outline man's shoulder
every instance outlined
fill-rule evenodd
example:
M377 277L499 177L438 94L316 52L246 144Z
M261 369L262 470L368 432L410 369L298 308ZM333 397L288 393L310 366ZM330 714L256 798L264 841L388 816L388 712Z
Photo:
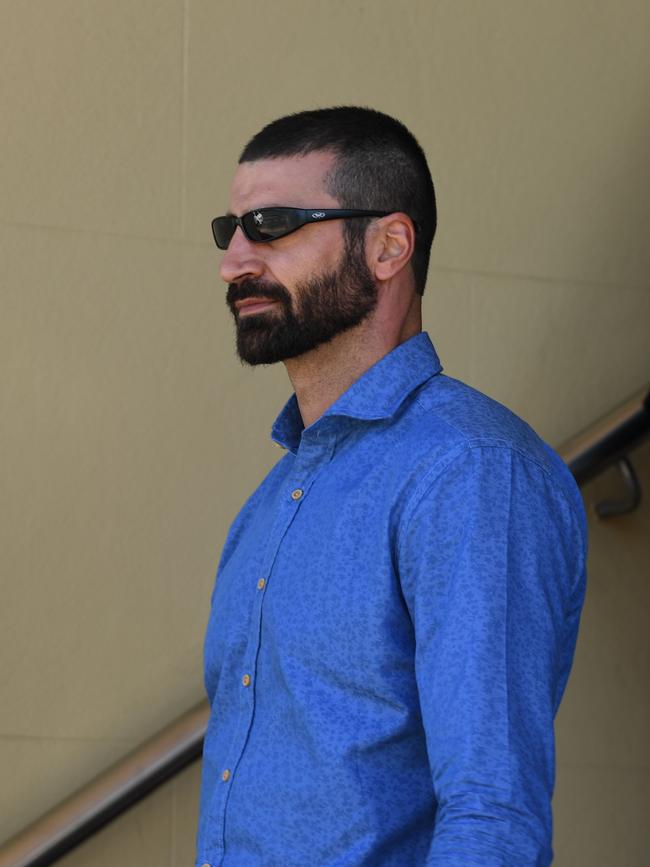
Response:
M434 463L439 461L443 463L452 456L474 448L501 448L526 461L534 463L563 490L570 500L577 502L579 495L576 483L562 458L527 422L504 404L464 382L444 374L438 374L430 379L416 394L414 419L419 435L424 437L423 446Z
M419 424L446 451L482 443L510 447L544 464L548 463L548 446L529 424L504 404L464 382L444 374L439 374L429 380L416 396L417 412Z

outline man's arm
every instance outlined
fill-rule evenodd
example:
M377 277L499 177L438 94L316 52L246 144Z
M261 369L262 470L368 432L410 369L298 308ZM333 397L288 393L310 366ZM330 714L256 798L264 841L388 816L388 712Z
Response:
M416 676L438 810L427 866L542 867L551 863L551 801L555 774L553 721L571 666L584 592L585 519L567 498L559 482L538 463L507 445L483 440L463 449L429 472L417 488L404 515L398 550L399 572L416 636Z

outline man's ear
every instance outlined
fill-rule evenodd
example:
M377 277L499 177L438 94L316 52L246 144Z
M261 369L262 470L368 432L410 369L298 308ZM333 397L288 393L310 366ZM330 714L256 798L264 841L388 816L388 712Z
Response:
M371 260L369 264L377 280L386 281L392 278L406 267L413 254L415 239L415 233L412 221L404 213L397 212L380 219L375 225L377 230L372 240L370 254Z

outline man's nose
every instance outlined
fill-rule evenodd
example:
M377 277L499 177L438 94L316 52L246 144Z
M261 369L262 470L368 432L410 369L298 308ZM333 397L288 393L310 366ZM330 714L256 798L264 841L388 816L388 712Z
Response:
M228 247L224 254L220 267L220 276L225 283L232 283L250 277L260 277L263 270L263 261L260 255L259 246L245 237L239 225L235 231Z

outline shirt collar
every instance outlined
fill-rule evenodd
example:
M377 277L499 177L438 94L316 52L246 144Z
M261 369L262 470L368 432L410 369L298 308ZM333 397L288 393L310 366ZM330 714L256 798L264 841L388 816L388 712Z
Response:
M396 347L374 364L342 394L308 430L326 427L335 416L342 416L366 421L383 419L392 417L406 398L420 385L443 369L427 331L421 331ZM304 428L295 392L281 410L272 427L271 438L280 445L296 454Z

